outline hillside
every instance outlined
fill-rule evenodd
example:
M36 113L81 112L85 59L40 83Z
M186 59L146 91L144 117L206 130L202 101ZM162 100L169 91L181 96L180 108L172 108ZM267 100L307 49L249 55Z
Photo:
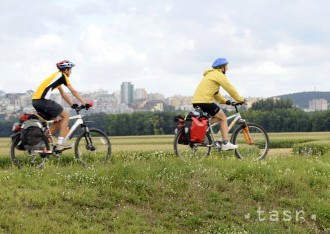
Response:
M73 156L73 150L68 150L59 158L51 157L42 170L27 165L20 170L13 166L8 154L10 138L0 138L0 208L0 221L1 233L188 233L330 233L330 194L330 152L313 154L316 145L325 148L329 145L330 133L285 133L275 134L271 133L272 148L264 161L237 160L233 152L217 152L213 150L208 159L184 161L173 155L173 135L161 136L111 137L113 153L110 163L98 162L91 163L90 168L84 168ZM301 150L304 156L292 154L292 143L306 142L297 146L308 148L308 152Z
M309 101L313 99L326 99L329 103L330 101L330 92L323 92L314 91L310 92L302 92L290 94L280 95L275 97L286 99L291 99L294 105L298 106L302 108L308 108L309 104Z

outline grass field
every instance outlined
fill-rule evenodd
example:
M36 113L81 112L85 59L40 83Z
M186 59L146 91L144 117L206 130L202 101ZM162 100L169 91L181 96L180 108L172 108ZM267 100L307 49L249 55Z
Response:
M72 149L59 159L50 160L43 170L27 167L19 170L11 164L9 153L9 139L0 139L0 227L2 233L107 233L111 232L120 233L144 232L149 233L269 233L330 233L330 155L328 151L319 156L311 155L293 155L291 147L295 144L306 144L319 141L326 145L330 143L330 133L270 133L272 148L265 160L257 162L237 160L233 154L213 153L210 158L203 161L184 162L173 155L173 136L111 137L113 154L110 162L105 164L93 163L90 168L84 168L74 159Z

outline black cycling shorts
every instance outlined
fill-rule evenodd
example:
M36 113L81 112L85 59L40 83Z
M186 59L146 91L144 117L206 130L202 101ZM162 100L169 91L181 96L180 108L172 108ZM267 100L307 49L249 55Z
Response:
M52 100L44 99L33 99L32 101L32 105L41 116L42 117L47 120L51 120L55 118L61 114L59 113L62 113L64 109L63 108L61 105Z
M212 116L215 116L221 109L217 104L213 103L195 103L197 104L193 104L194 109L195 108L200 107L202 111L207 113Z

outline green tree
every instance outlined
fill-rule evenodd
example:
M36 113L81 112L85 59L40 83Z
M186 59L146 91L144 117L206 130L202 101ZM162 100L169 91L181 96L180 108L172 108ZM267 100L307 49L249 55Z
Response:
M251 110L268 110L279 109L283 109L292 108L293 106L292 101L289 99L280 99L268 98L256 102L252 104Z

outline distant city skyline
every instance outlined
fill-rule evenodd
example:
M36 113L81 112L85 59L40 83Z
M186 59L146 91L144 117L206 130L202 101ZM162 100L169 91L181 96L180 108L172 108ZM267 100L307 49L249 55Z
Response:
M125 81L120 84L117 88L118 89L107 89L104 87L95 89L83 90L78 90L79 92L84 93L93 93L101 91L103 92L104 91L110 94L114 94L117 93L121 96L121 84L127 82ZM136 85L131 82L128 82L134 85L133 90L137 90L141 91L142 90L146 91L147 94L160 94L164 96L164 98L170 98L174 96L193 96L193 93L189 95L184 95L180 93L168 96L160 92L153 91L143 87L136 87ZM313 90L307 90L295 92L284 93L272 96L246 96L246 98L251 98L255 97L260 98L269 98L284 95L295 93L312 92L330 92L330 87L328 91L326 89L325 91L317 90L314 86ZM8 91L4 89L0 89L0 95L1 97L1 92L8 93L27 93L25 92L30 91L34 92L34 90L32 89L28 89L20 91ZM223 89L221 87L220 92L223 96L228 96L227 92ZM58 93L58 91L54 89L53 93ZM65 89L66 92L69 92L69 89ZM133 97L134 99L134 94Z
M134 84L130 82L123 82L121 86L121 91L111 92L101 89L94 91L82 92L81 94L86 101L92 101L95 103L90 113L96 113L103 112L108 114L131 113L137 111L165 111L174 110L189 111L193 110L191 102L192 100L192 96L175 95L171 97L166 97L160 93L149 93L143 88L134 89ZM21 93L7 93L0 89L0 114L8 114L8 115L33 112L35 111L32 105L32 96L34 92L31 89ZM292 96L296 101L295 104L306 111L320 111L329 109L329 98L327 95L328 92L315 92L315 94L308 93L304 98L301 95L305 93L297 93ZM68 105L63 99L60 94L56 92L52 94L51 98L65 107L70 111L72 111ZM247 108L250 108L254 102L258 101L265 98L259 97L250 97L246 99ZM230 108L230 107L222 104L222 108ZM302 99L308 102L308 103L301 102ZM298 100L297 100L298 95L302 97ZM72 95L68 93L73 99ZM224 97L229 98L229 96Z

